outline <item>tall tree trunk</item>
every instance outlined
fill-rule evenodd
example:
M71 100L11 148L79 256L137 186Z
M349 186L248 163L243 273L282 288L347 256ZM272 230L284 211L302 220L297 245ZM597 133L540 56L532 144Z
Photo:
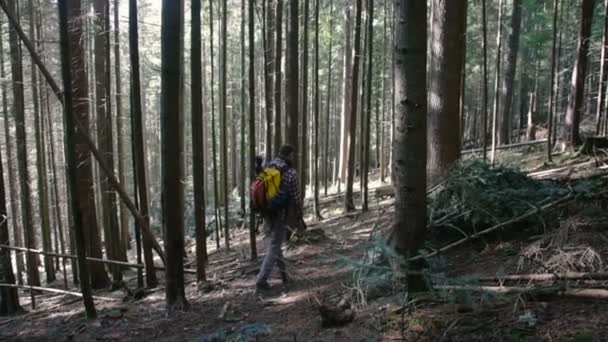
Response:
M213 4L213 0L209 0L210 35L210 50L211 82L210 86L211 92L211 108L212 154L213 176L214 206L216 239L216 246L219 250L220 245L221 218L219 214L219 202L218 179L217 154L217 148L215 116L215 102L214 89L215 81L214 74L215 76L214 61L214 34L213 25L214 19Z
M341 127L340 138L339 163L338 174L338 192L340 192L341 185L346 179L346 175L348 159L348 131L350 126L351 104L351 97L354 96L351 86L352 82L352 40L351 36L352 32L352 14L350 6L345 7L345 27L344 31L345 37L343 75L342 86L343 93L342 98Z
M588 54L590 43L590 38L595 0L582 0L581 5L581 23L577 49L577 55L573 71L564 128L562 136L563 149L569 148L573 148L580 142L579 129L581 117L583 115L584 105L585 80L587 74Z
M248 124L249 128L249 161L250 179L253 180L256 175L255 170L255 74L254 70L255 64L255 46L254 0L248 0L248 32L249 64L248 68L249 106L249 120ZM256 215L250 207L249 216L249 225L251 256L251 260L257 260L257 250L255 226L256 222ZM278 20L277 33L278 38L279 36L281 12L278 8L282 6L278 4L283 0L278 0L277 6L277 16ZM277 76L280 80L280 57L277 63L278 72ZM279 37L277 41L277 47L281 46ZM276 56L281 55L278 49ZM280 108L280 100L276 105ZM277 91L280 95L280 85ZM277 118L280 112L277 110ZM278 130L276 134L278 135Z
M488 126L488 71L487 62L488 56L487 49L487 15L486 0L481 0L482 4L482 39L483 61L483 111L482 130L483 160L487 162L488 132L487 133Z
M361 55L361 44L362 0L356 0L355 29L354 45L353 54L352 82L350 86L353 90L351 97L350 119L349 124L347 138L348 161L345 198L344 207L347 212L355 209L353 198L353 185L355 174L356 132L357 124L358 95L359 81L359 74Z
M246 0L241 0L241 21L240 34L241 38L240 45L240 112L240 174L240 182L239 191L241 202L241 211L244 218L246 214L246 180L248 179L246 173L246 153L245 144L246 139L245 128L247 123L246 102L246 83L245 56L246 52L245 47L246 36L245 35L246 13L246 8L245 4ZM271 94L272 97L275 94Z
M134 171L138 192L138 200L140 213L144 219L142 223L150 227L149 211L148 188L146 176L146 169L145 146L143 131L143 123L141 101L140 66L139 55L139 42L138 23L137 0L129 0L129 36L131 71L131 121L133 145L134 153L133 157L135 166ZM147 229L140 227L142 232L143 248L146 271L146 283L149 288L155 287L158 283L156 276L152 251L152 237ZM175 177L179 180L179 174Z
M606 0L604 4L604 27L601 53L600 72L600 78L598 90L596 114L596 135L601 135L601 130L602 122L606 120L605 110L606 94L608 78L608 64L606 60L608 59L607 52L608 54L608 0Z
M433 0L433 23L431 56L432 60L429 81L429 91L431 95L429 101L428 147L427 176L431 183L436 183L447 174L450 168L460 157L460 116L461 76L464 58L466 19L466 1Z
M266 159L270 160L273 156L272 152L273 138L273 82L272 74L275 68L274 63L274 32L275 28L274 19L274 9L272 5L272 1L264 0L263 3L263 21L264 27L263 31L264 65L264 76L266 123L266 136L265 151ZM244 12L241 16L245 17Z
M333 65L332 61L333 57L333 34L334 20L333 16L334 12L334 1L330 0L330 9L329 15L330 19L329 24L329 46L327 66L326 108L325 137L324 167L324 195L327 196L328 192L329 171L330 157L329 153L330 139L331 106L332 82L332 69Z
M426 85L426 36L427 32L426 21L427 5L425 1L411 0L398 0L396 11L397 20L395 48L396 102L402 104L397 107L394 148L395 158L393 169L395 185L395 223L393 230L396 251L407 258L415 255L424 243L426 228L426 133L427 98ZM408 290L412 293L426 288L423 280L413 275L408 275ZM408 267L414 270L420 269L420 265L415 264Z
M183 163L181 159L180 137L184 133L180 124L183 113L180 101L181 82L183 76L182 67L179 62L182 48L181 25L183 19L182 0L163 0L162 4L161 49L162 53L161 96L162 179L162 208L163 216L162 220L165 234L165 247L167 260L166 269L166 299L168 312L185 310L188 304L185 297L184 280L184 223L183 210L184 206L183 187L181 179Z
M361 163L361 179L363 196L362 194L362 211L368 211L368 186L370 158L370 127L372 112L372 96L373 74L373 43L374 37L373 33L374 5L373 0L367 0L367 11L368 15L367 20L367 34L368 38L367 55L367 82L366 109L361 111L363 112L361 125L364 127L364 135L362 136L363 156Z
M285 96L286 122L286 141L294 147L295 151L299 151L298 146L299 131L298 127L299 113L299 69L298 65L299 33L299 5L297 0L288 0L287 30L286 43L286 82L285 86L286 92ZM298 170L299 153L294 160L294 168ZM304 183L304 178L300 180Z
M301 73L302 81L302 93L300 98L301 106L301 125L302 129L300 146L301 146L299 163L300 167L300 193L303 199L306 197L306 185L308 181L309 166L307 157L309 150L308 144L309 130L308 126L309 122L309 109L308 105L309 97L309 32L308 34L310 11L310 0L304 0L303 33L303 44Z
M8 222L8 214L6 206L6 199L4 179L4 175L1 152L0 154L0 219L0 243L4 245L10 245ZM13 314L21 310L19 302L19 296L16 288L2 287L4 288L0 288L0 316L9 315ZM15 284L15 278L12 267L11 255L11 251L7 249L0 249L0 274L2 274L2 282L8 284ZM5 96L2 101L6 101Z
M22 224L24 235L25 244L27 248L33 249L37 249L36 237L33 227L33 214L30 183L30 177L27 156L25 114L22 57L18 36L16 31L12 26L9 32L11 61L11 71L13 91L13 110L15 117L18 171L21 193L21 204ZM26 256L28 279L28 284L36 286L40 286L40 279L38 269L38 257L32 253L27 253ZM17 5L15 0L9 3L9 10L13 13L17 13L16 9Z
M499 0L498 26L496 42L497 50L495 66L495 77L494 100L493 108L492 127L492 140L491 163L493 166L495 163L498 129L499 131L498 122L499 118L498 117L500 110L500 104L501 106L499 88L501 77L502 43L502 28L504 5L503 0Z
M126 124L126 120L123 116L122 97L122 83L120 43L120 33L119 0L114 0L114 35L115 61L116 103L116 116L117 148L118 173L120 183L126 185L126 166L125 162L126 152L124 144L123 128ZM122 249L126 251L130 248L129 220L128 211L125 204L121 201L119 214L120 220L120 226Z
M58 0L60 30L62 71L64 91L64 118L66 134L65 144L68 169L69 190L71 202L73 222L73 230L76 242L76 249L79 273L81 277L80 285L87 318L92 319L96 318L96 312L92 296L91 285L89 281L89 267L86 261L85 246L85 233L84 226L87 215L84 209L91 209L80 202L81 196L80 186L90 183L91 177L90 168L84 168L80 162L79 152L81 152L82 146L79 142L76 121L83 119L77 115L83 112L81 108L87 108L86 103L78 103L72 99L79 94L72 91L80 84L76 80L86 80L82 63L74 63L79 59L83 62L83 51L80 43L82 36L82 24L80 20L81 9L79 0ZM72 60L71 49L77 50ZM90 182L80 182L84 178L88 178ZM74 83L71 77L74 73ZM79 173L86 173L82 177ZM70 37L70 34L79 38ZM77 45L70 46L73 42Z
M15 177L15 173L11 161L13 161L13 140L10 127L11 127L9 119L8 108L7 83L3 81L1 85L2 99L2 107L4 120L5 146L7 157L7 162L9 189L9 194L18 194L17 189L18 183ZM22 229L17 218L18 210L17 196L14 195L10 197L10 208L11 214L9 217L12 224L13 237L16 245L23 246L23 238ZM4 37L3 30L0 30L0 58L0 78L4 79L6 78L4 58ZM23 254L16 254L17 279L19 284L23 284L24 259ZM0 28L3 26L0 20Z
M555 103L554 93L556 92L554 87L556 79L556 55L557 33L557 24L559 8L559 0L554 0L553 27L553 31L552 48L551 52L550 91L549 104L547 125L548 129L547 134L547 158L549 162L552 162L552 152L553 146L552 142L553 128L553 122Z
M201 19L201 0L193 0L191 8L191 78L191 99L192 111L191 115L192 133L192 157L195 225L196 237L196 249L197 281L206 281L205 266L207 258L205 212L205 189L204 170L205 164L202 146L205 138L203 134L202 79Z
M282 135L281 104L282 106L282 74L281 70L283 50L283 0L276 0L275 15L275 36L274 43L275 41L274 55L275 59L274 68L274 104L275 108L274 113L274 141L275 151L279 149L283 142ZM250 103L250 107L254 104Z
M320 108L319 75L319 32L320 28L319 13L319 1L316 0L314 6L315 25L314 48L314 67L313 71L314 85L314 147L313 170L314 182L313 209L316 219L321 218L319 204L319 139L320 131L319 127L320 113Z
M221 10L221 34L220 57L220 108L221 124L220 135L222 150L220 157L220 166L222 178L222 185L221 190L223 202L224 214L224 236L226 249L230 249L229 208L228 171L227 120L227 53L227 27L228 23L227 8L227 0L223 0Z
M504 145L510 143L511 125L511 118L512 112L514 80L517 68L517 58L519 47L519 38L521 29L522 13L522 0L513 0L513 9L511 17L511 31L508 38L507 49L505 53L506 56L504 70L504 76L502 80L500 99L502 106L499 112L499 128L497 134L497 145Z

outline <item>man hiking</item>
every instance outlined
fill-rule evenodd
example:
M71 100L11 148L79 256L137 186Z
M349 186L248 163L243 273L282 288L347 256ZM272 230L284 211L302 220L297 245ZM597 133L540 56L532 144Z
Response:
M280 171L281 180L279 194L281 198L281 205L274 207L264 212L264 217L267 227L270 227L270 241L267 252L256 280L256 288L258 291L269 290L270 286L268 280L276 263L280 271L283 284L286 284L289 280L286 269L282 251L282 245L287 235L287 220L289 211L293 211L299 223L302 221L302 206L301 199L298 188L298 180L296 172L293 166L293 159L295 156L294 148L290 145L283 145L279 150L278 157L264 165L263 169L267 169L272 168Z

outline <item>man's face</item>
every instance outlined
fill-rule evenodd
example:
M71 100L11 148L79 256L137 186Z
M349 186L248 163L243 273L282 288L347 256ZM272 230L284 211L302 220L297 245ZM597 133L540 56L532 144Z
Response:
M291 153L286 156L285 157L285 161L286 161L291 164L293 164L293 157L294 153L293 152Z

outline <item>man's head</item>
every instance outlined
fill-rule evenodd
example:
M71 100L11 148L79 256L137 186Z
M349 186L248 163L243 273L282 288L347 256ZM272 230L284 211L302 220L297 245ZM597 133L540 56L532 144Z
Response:
M294 153L295 151L294 147L288 144L287 144L280 146L279 153L279 157L284 160L289 164L293 164Z

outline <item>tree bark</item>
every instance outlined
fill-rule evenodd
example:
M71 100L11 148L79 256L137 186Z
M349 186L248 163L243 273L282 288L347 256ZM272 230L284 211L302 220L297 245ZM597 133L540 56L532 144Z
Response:
M166 268L166 299L168 312L181 311L187 309L188 304L185 297L184 280L184 221L183 212L184 206L183 187L181 179L183 163L181 159L180 137L183 133L181 122L182 110L180 98L181 82L183 75L180 57L182 49L181 24L183 20L182 5L182 0L163 0L162 9L161 42L162 46L161 79L161 121L162 155L162 222L165 234L165 245L167 261Z
M501 77L502 42L502 28L504 5L503 0L499 0L498 23L497 37L496 40L497 49L495 65L495 79L494 98L492 124L492 140L491 163L493 167L495 163L497 141L497 137L499 128L498 125L499 116L501 102L499 88Z
M559 8L559 0L554 0L553 27L552 47L551 54L551 72L550 91L549 104L547 126L548 127L547 134L547 158L549 162L552 162L552 152L553 146L552 142L553 126L553 121L555 104L555 100L554 96L555 90L554 86L556 79L556 55L557 33L557 24Z
M432 60L429 81L429 111L427 161L427 176L430 183L434 184L447 174L450 168L460 157L461 144L460 133L460 116L461 76L464 58L465 41L466 1L433 0L433 23L431 56Z
M581 19L577 50L577 55L572 75L569 98L564 127L562 134L562 150L569 149L573 149L580 141L579 131L580 121L583 114L584 103L585 80L587 73L588 55L595 0L582 0L581 5Z
M308 30L309 26L310 8L310 0L304 0L303 33L303 44L301 72L302 82L302 94L300 98L301 108L301 140L300 144L301 148L299 155L300 159L299 163L300 167L300 180L299 184L300 188L300 194L303 200L306 196L306 185L309 181L308 177L309 171L308 159L309 149L308 143L309 131L308 123L309 125L309 69L309 34Z
M73 92L74 86L79 84L71 81L73 72L76 80L86 80L85 70L82 66L83 49L80 43L82 36L82 25L80 21L80 0L58 0L60 29L62 73L64 86L64 118L66 134L65 144L66 152L66 161L68 165L68 176L70 197L72 205L73 229L76 244L76 250L78 257L78 268L80 276L80 285L87 318L92 319L96 318L96 312L93 301L89 273L89 266L86 261L84 224L87 217L86 211L90 208L79 202L81 194L79 187L90 183L90 168L84 168L80 162L78 152L82 147L78 141L78 135L84 134L78 130L75 123L77 115L82 114L83 104L72 100L74 95L78 96L78 92ZM76 51L72 60L71 43L76 43L74 47ZM82 182L83 178L88 178L89 182ZM76 63L78 59L82 63ZM84 176L79 175L84 172Z
M368 187L370 156L370 137L372 109L373 62L373 46L374 37L373 33L374 5L373 0L367 0L367 11L368 15L367 20L367 34L368 38L367 55L367 82L366 109L361 111L366 113L362 117L362 124L364 127L364 133L362 145L363 155L361 162L361 179L363 195L362 198L362 211L368 211Z
M135 166L134 171L137 184L139 210L143 218L141 224L150 227L149 212L148 187L146 176L146 163L143 132L143 124L141 102L141 96L139 50L138 16L136 0L129 0L129 31L131 74L131 121L134 155L133 155ZM158 283L154 269L154 261L152 253L152 242L153 236L144 228L140 227L142 231L143 249L146 268L146 282L148 287L155 287Z
M321 218L319 204L319 146L320 138L319 140L320 130L319 126L320 114L320 102L319 79L319 33L320 29L319 12L319 0L316 0L314 5L315 10L314 14L315 18L314 52L314 67L313 71L314 85L314 147L313 170L314 181L313 210L316 219Z
M248 37L249 59L248 73L249 101L249 120L248 124L249 128L249 161L250 179L253 180L256 175L255 168L255 69L255 45L254 0L248 0ZM249 231L251 255L251 260L257 260L256 227L256 215L250 207L249 216ZM277 56L280 54L280 34L278 33L280 29L280 20L278 20L277 33L277 45L279 48L277 51ZM281 17L279 9L282 5L278 5L283 0L278 0L277 7L277 19ZM280 58L276 63L279 72L276 76L280 79ZM280 108L280 100L276 105ZM278 117L280 111L276 111ZM280 94L280 89L276 91ZM276 134L278 135L278 130Z
M216 246L219 250L220 245L221 218L219 214L219 200L218 181L217 152L217 148L215 116L215 102L214 89L215 81L214 77L215 73L214 64L214 35L213 24L214 20L213 5L213 0L209 0L210 33L210 40L211 82L210 86L211 92L211 108L212 154L213 176L214 207L216 239Z
M220 57L220 109L221 123L220 136L222 151L220 158L220 165L222 180L221 192L222 194L224 213L224 236L226 249L230 249L229 208L228 170L227 121L227 66L227 36L228 38L227 29L228 22L227 9L227 0L223 0L221 10L221 34Z
M350 116L347 137L347 150L348 152L346 188L344 207L347 212L355 209L353 198L353 185L355 174L356 133L357 123L358 96L359 80L359 74L361 55L361 44L362 0L356 0L355 29L354 45L353 54L352 82L350 86L352 90L350 101L351 101Z
M294 147L295 151L299 151L299 129L298 125L299 121L299 63L298 59L299 39L299 5L297 0L288 0L287 30L286 43L286 77L285 86L286 92L285 96L286 124L286 142ZM300 156L299 153L294 159L294 168L299 171L299 160ZM302 178L299 181L304 182Z
M395 60L396 102L400 104L395 119L395 131L393 172L395 184L395 223L393 230L396 251L407 258L415 255L424 242L426 229L426 135L427 95L426 91L427 35L426 19L427 5L425 1L411 0L398 0L396 4ZM425 290L424 280L408 275L408 291L413 292ZM420 269L420 264L410 264L410 268L414 270Z
M607 84L608 80L608 65L607 61L608 45L608 0L604 1L604 27L601 53L600 72L600 77L597 101L596 116L596 135L600 135L601 133L602 122L606 121L605 109Z
M483 61L483 113L482 128L481 132L482 136L483 154L483 160L487 161L488 134L487 130L488 126L488 83L487 50L487 17L486 0L482 0L482 39Z
M263 41L264 55L264 79L266 123L266 145L265 154L267 161L273 158L272 150L273 140L273 85L274 87L272 74L275 70L274 61L274 32L275 28L274 21L274 9L272 5L272 1L264 0L263 5L264 19ZM245 17L245 13L243 13L243 17Z
M283 0L276 0L275 17L275 41L274 55L275 59L274 70L274 104L275 108L274 113L274 142L275 150L278 151L283 142L282 135L282 126L281 128L282 121L281 117L282 93L282 76L281 67L282 63L283 47Z
M352 32L352 14L350 6L345 7L345 27L344 31L345 35L344 59L343 68L342 93L342 102L340 142L338 175L337 179L338 187L338 191L340 193L341 185L346 179L346 175L348 159L348 131L350 126L351 104L351 97L354 96L353 91L351 87L352 81L352 40L351 36Z
M36 238L33 227L33 214L30 183L30 177L27 158L26 133L25 120L24 95L22 57L16 30L12 27L9 32L11 61L11 73L13 85L13 110L15 117L18 171L21 193L21 204L22 224L24 235L25 244L30 248L36 248ZM38 269L38 258L29 252L26 256L28 279L28 284L37 286L41 284ZM12 0L9 5L9 9L12 13L16 13L17 4Z
M522 0L513 0L513 8L511 16L511 31L508 38L507 47L505 54L506 56L500 96L500 101L502 105L499 112L499 125L497 135L497 145L509 144L512 127L511 123L513 103L513 93L514 83L517 67L517 59L519 47L519 40L521 28L522 14Z
M6 166L8 170L9 194L18 194L17 189L18 183L15 177L15 173L11 161L14 160L13 155L13 139L11 133L8 109L8 104L7 87L6 82L2 82L1 86L2 98L2 107L4 120L5 146L8 161ZM10 213L9 218L12 224L13 237L15 244L23 245L23 238L22 229L19 224L18 218L18 209L17 196L10 196ZM22 254L16 255L17 279L19 284L23 284L24 259ZM4 59L4 34L0 35L0 78L5 79L6 77Z

